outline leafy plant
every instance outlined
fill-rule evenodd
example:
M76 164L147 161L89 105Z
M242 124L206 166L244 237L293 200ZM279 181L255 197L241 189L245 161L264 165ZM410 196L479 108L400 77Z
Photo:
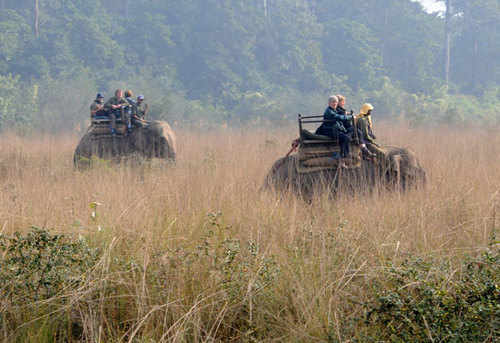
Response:
M88 271L97 261L97 251L89 247L85 240L71 241L62 235L52 234L43 229L33 227L31 231L25 235L17 232L12 236L0 235L0 277L1 290L4 297L11 305L20 305L51 298L63 291L66 287L73 288L77 286L85 279L85 275Z
M416 259L405 261L401 266L389 265L384 274L385 282L377 282L374 286L374 303L367 305L367 323L370 327L368 336L374 339L395 342L426 342L430 341L449 342L492 342L500 337L500 260L499 249L486 251L478 258L467 258L458 270L453 270L452 264L430 260Z

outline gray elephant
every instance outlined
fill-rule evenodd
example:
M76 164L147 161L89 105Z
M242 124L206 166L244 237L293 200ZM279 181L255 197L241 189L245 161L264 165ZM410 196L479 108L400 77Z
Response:
M267 174L263 188L279 191L284 191L288 190L301 195L305 198L311 199L315 193L327 190L334 194L340 191L355 192L368 192L378 185L394 190L403 190L425 184L426 180L426 174L413 152L407 149L395 147L383 147L384 154L368 160L362 160L361 163L351 168L326 168L305 172L300 168L299 153L278 159Z
M127 157L135 155L146 159L157 158L171 161L175 161L176 155L176 140L175 135L171 128L166 122L160 121L153 121L142 127L135 128L128 134L126 134L126 128L122 128L122 132L117 135L111 135L109 125L92 125L80 141L74 153L74 163L76 168L84 168L90 166L94 158L119 161Z

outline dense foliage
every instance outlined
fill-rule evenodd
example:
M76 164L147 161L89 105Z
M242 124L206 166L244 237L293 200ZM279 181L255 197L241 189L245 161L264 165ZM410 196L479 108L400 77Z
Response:
M2 293L7 297L9 302L19 305L27 301L38 301L53 297L67 286L78 286L84 273L95 263L95 251L89 248L84 240L73 242L61 235L53 235L42 229L34 227L26 236L18 233L11 237L0 235L0 251L3 255L0 259L0 279L2 283Z
M299 112L320 112L328 94L338 92L348 95L355 110L364 99L374 102L380 115L406 115L417 124L432 116L433 120L477 123L477 115L491 123L497 121L496 110L500 103L499 79L500 75L500 4L498 0L454 1L452 27L451 83L446 87L444 79L444 18L440 15L426 13L418 2L407 0L327 0L264 0L251 2L240 0L135 0L0 0L0 125L4 127L33 125L56 128L73 127L87 119L89 105L96 91L105 91L109 96L115 87L126 87L147 95L154 116L174 121L195 123L248 122L289 119Z
M390 342L423 342L436 340L442 342L482 342L493 341L500 333L498 319L500 315L499 260L498 248L486 252L478 258L467 258L457 271L450 262L426 260L419 258L405 262L399 266L390 265L385 272L383 283L375 283L375 302L369 306L368 322L373 328L370 333L374 342L381 339ZM453 279L449 278L455 273L459 275Z
M68 313L65 309L74 306L72 294L88 284L87 272L96 265L98 255L98 251L89 247L84 239L73 241L64 236L50 233L42 229L33 227L31 231L25 235L18 232L11 236L0 234L0 279L2 298L2 309L0 313L0 325L9 330L15 330L19 328L18 323L25 323L35 318L39 321L44 322L41 326L46 328L39 331L38 341L50 340L54 333L63 332L72 324L64 315ZM21 341L30 341L30 337L24 337ZM4 337L5 342L15 340Z

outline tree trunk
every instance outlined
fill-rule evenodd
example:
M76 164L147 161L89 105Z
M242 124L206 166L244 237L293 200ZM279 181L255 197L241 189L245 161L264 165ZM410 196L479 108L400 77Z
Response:
M473 55L472 78L472 82L473 92L476 92L478 88L478 79L477 77L479 68L478 67L478 60L479 50L478 39L479 33L474 31Z
M451 51L451 27L452 7L452 3L451 5L452 0L446 0L446 6L445 29L445 76L446 88L449 84L450 74Z
M39 0L34 0L34 33L36 38L40 37L39 36Z
M381 43L382 47L381 48L381 55L382 65L385 66L386 59L385 61L386 53L386 42L388 35L388 10L387 6L384 10L384 18L383 31L383 35Z

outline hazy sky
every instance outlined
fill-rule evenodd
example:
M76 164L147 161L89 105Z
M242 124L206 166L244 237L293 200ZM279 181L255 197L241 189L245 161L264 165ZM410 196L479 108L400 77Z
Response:
M437 11L444 10L445 7L443 2L438 3L437 1L433 0L415 0L420 2L428 12L433 12Z

